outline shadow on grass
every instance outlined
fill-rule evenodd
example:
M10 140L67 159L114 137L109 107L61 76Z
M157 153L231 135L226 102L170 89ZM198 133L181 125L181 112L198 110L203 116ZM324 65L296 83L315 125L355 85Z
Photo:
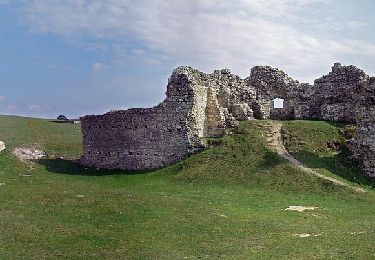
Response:
M263 158L259 164L257 164L257 168L258 168L261 170L269 170L274 168L281 164L285 164L288 163L286 159L284 159L279 155L275 152L271 151L266 151L263 157Z
M345 148L342 152L338 154L331 157L322 157L309 151L303 150L292 155L310 168L320 168L325 169L340 177L349 181L355 183L369 187L374 190L375 186L375 182L365 176L356 163L349 159L350 155L349 149Z
M42 159L37 161L37 163L46 167L46 169L50 172L61 174L70 175L93 176L119 175L132 175L146 173L148 172L144 171L136 171L114 170L96 169L94 168L86 167L73 160L59 159L54 159Z
M345 126L351 125L354 123L350 123L342 121L323 121L329 124L338 128L345 128Z

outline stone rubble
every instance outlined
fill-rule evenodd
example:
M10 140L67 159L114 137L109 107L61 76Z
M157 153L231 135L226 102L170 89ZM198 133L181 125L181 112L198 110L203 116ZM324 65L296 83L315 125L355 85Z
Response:
M22 161L26 162L29 161L42 159L45 155L44 151L32 148L16 148L14 149L13 149L12 153L16 156Z
M6 149L6 147L4 143L5 142L0 141L0 152Z
M152 108L140 108L109 112L103 115L81 117L84 149L80 162L85 166L98 168L136 170L147 170L166 166L181 160L190 154L201 150L206 146L206 138L222 136L240 121L254 119L275 119L279 120L312 119L358 123L360 127L351 145L354 156L370 176L375 176L375 123L374 96L375 80L354 66L343 66L339 63L335 63L330 73L316 80L313 85L296 81L281 70L267 66L257 66L251 69L250 76L244 79L231 73L229 69L216 70L210 75L189 67L179 67L174 70L168 81L165 101ZM284 108L273 108L273 101L276 97L284 100Z
M307 206L289 206L289 207L284 209L284 210L289 211L296 211L300 212L309 211L317 209L317 207Z

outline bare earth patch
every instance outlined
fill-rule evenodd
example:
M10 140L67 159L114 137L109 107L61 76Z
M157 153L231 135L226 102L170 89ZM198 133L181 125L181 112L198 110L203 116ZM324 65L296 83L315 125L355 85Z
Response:
M12 153L16 156L22 161L28 163L33 160L43 159L41 158L45 157L45 155L44 151L33 148L15 148Z
M294 211L303 212L307 210L313 210L317 209L317 207L305 206L290 206L284 210Z

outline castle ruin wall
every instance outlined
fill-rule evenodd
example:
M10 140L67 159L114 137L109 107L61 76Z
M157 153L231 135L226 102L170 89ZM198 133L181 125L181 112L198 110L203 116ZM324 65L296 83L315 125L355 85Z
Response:
M370 80L369 86L361 97L360 100L360 104L357 108L357 129L355 137L351 142L349 147L353 154L353 158L358 161L364 172L371 178L375 178L375 77Z
M179 67L173 73L168 82L166 95L166 99L156 107L144 109L131 109L119 111L112 111L103 115L81 117L84 153L80 160L83 165L100 168L111 169L142 170L151 169L165 166L183 159L189 154L203 149L206 144L204 138L224 136L226 128L233 125L237 119L252 119L252 111L249 107L250 98L241 96L244 83L239 77L231 74L229 70L216 71L212 74L206 74L189 67ZM222 99L217 98L221 95Z
M175 69L168 81L165 101L152 108L112 111L103 115L81 117L82 126L84 153L80 160L82 164L93 167L111 169L146 170L165 166L181 160L190 154L202 150L206 145L206 138L223 136L228 128L235 126L239 121L254 119L275 119L279 120L312 119L358 123L359 127L356 137L351 146L354 156L371 176L375 176L375 130L374 87L375 78L371 78L355 66L343 66L336 62L330 73L314 81L314 85L297 82L281 70L267 66L257 66L251 69L250 76L244 79L231 73L228 69L216 70L210 75L189 67L179 67ZM273 108L272 103L275 98L284 98L284 108Z

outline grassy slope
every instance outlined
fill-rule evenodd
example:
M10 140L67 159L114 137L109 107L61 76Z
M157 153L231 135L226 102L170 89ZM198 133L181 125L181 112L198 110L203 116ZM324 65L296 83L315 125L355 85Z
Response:
M375 254L373 243L375 236L375 197L372 191L365 194L357 194L308 175L295 169L267 148L265 140L262 135L267 122L243 122L233 135L219 140L221 145L206 150L170 167L153 172L136 174L121 172L113 173L82 168L66 160L43 160L31 173L33 177L21 177L29 169L10 155L9 149L0 154L0 182L5 183L0 189L0 258L52 258L59 257L75 258L175 259L194 258L269 259L292 258L373 258ZM6 117L0 117L0 139L11 147L38 142L50 154L62 156L77 156L81 151L80 138L78 126L56 124L40 120ZM289 205L319 206L318 210L303 213L283 211ZM292 235L298 233L322 234L317 237L298 238Z
M284 123L283 131L284 131L285 144L290 152L299 160L308 166L323 174L351 182L363 186L372 187L374 183L365 178L360 170L350 158L350 153L347 147L347 143L354 134L354 130L352 126L339 123L316 121L290 121ZM333 143L338 143L340 147L334 148Z

